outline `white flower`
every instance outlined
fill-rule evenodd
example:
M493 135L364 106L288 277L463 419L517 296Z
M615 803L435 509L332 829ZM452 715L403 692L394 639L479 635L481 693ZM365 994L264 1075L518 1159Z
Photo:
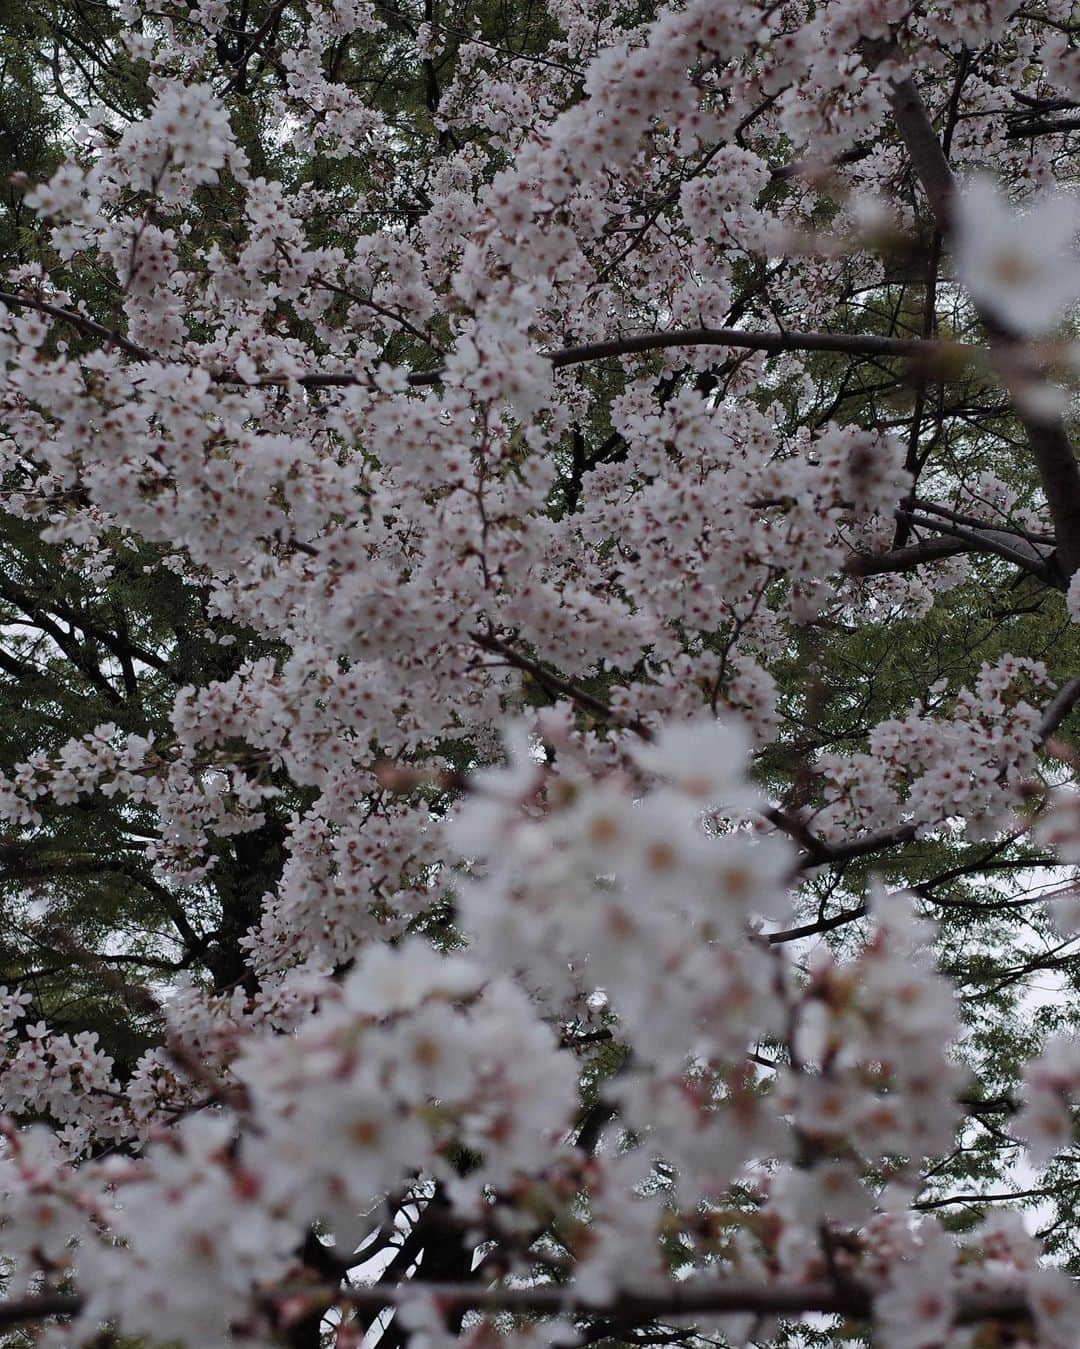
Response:
M936 1225L923 1223L918 1230L919 1246L910 1253L910 1258L893 1267L888 1288L874 1298L874 1308L878 1321L879 1341L885 1349L934 1349L947 1339L952 1324L955 1307L955 1291L952 1272L952 1250L948 1236Z
M1066 602L1068 613L1074 622L1080 621L1080 571L1072 576L1066 598Z
M960 278L976 302L1021 337L1038 337L1053 328L1066 310L1080 295L1080 261L1075 250L1075 237L1080 224L1080 210L1074 198L1061 194L1045 196L1024 214L1015 210L990 179L978 176L957 197L955 255Z
M1076 1330L1080 1317L1080 1295L1073 1280L1060 1269L1044 1268L1031 1272L1028 1285L1028 1300L1034 1316L1041 1343L1051 1349L1062 1349L1076 1343Z
M402 941L396 948L374 945L362 953L343 986L343 1002L350 1010L359 1014L380 1017L394 1014L416 1007L435 993L459 998L475 991L483 981L482 973L465 957L460 955L441 956L424 938L413 936Z
M633 758L643 769L667 780L681 792L710 804L722 804L738 808L755 804L757 797L745 783L744 775L751 744L750 738L743 727L731 722L697 719L665 726L653 742L633 749Z

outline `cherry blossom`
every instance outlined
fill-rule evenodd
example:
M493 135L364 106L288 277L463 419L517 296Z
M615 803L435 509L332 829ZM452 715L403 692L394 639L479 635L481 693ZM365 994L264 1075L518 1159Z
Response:
M1040 337L1056 327L1063 313L1080 297L1080 258L1076 250L1076 237L1080 229L1080 206L1070 195L1043 196L1026 212L1015 211L988 177L975 177L957 198L957 267L962 280L975 299L986 306L1002 324L1023 337Z
M34 951L61 950L154 1029L127 1058L95 1031L41 1010L33 979L0 989L0 1186L6 1290L0 1324L30 1327L42 1344L95 1345L103 1330L151 1343L264 1345L411 1338L426 1349L588 1341L789 1343L789 1320L828 1315L894 1349L973 1343L1071 1344L1079 1293L1057 1256L994 1191L956 1199L941 1177L1026 1171L1058 1199L1075 1143L1080 1039L1013 991L1027 971L1068 971L1076 904L1018 892L1003 875L1080 863L1076 757L1064 731L1080 682L1055 676L1080 609L1080 485L1052 342L1080 294L1076 201L1060 185L1079 76L1070 5L831 0L816 6L700 0L629 9L598 0L546 0L516 38L464 9L333 0L264 7L124 1L116 40L146 78L142 111L89 106L43 182L16 181L33 246L0 284L0 433L5 517L61 557L65 585L95 600L165 582L197 618L136 634L79 635L84 610L69 597L32 659L72 664L109 707L0 764L1 849L47 848L68 816L114 811L113 847L139 849L165 933L115 925L98 952L81 949L59 915L64 895L19 896L12 922ZM957 914L1001 922L999 940L963 953ZM997 971L1019 909L1037 954ZM991 1212L967 1228L932 1216L957 1204ZM153 683L152 716L125 698L144 676ZM1018 1049L988 1068L1007 1023ZM115 973L150 956L144 984ZM978 975L956 988L963 954Z

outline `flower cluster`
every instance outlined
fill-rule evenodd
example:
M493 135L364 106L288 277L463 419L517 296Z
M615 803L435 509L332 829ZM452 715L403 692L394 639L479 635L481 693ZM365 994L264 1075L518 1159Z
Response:
M1054 614L1080 615L1080 488L1047 370L1072 358L1047 344L1080 292L1074 199L1053 193L1079 80L1069 0L759 2L560 0L501 10L502 30L470 7L311 0L264 6L115 4L117 56L145 75L145 99L88 109L62 159L25 193L27 247L0 285L0 502L13 534L60 558L57 613L47 613L33 559L5 565L2 675L36 691L61 666L108 711L71 713L81 694L51 700L0 772L2 860L90 827L100 805L145 885L153 919L93 917L96 953L78 944L44 896L17 895L11 952L50 950L125 1004L137 1037L85 1029L78 1006L39 1007L38 978L0 992L0 1230L11 1295L44 1292L76 1346L115 1334L189 1345L281 1343L300 1324L354 1346L379 1322L429 1348L691 1334L763 1342L773 1314L844 1314L896 1349L966 1343L964 1324L1060 1349L1074 1336L1076 1289L1013 1217L989 1218L960 1236L928 1217L940 1175L989 1175L966 1112L992 1044L1039 1019L1007 990L1029 970L1065 966L1058 951L983 981L960 1013L934 944L962 969L958 914L1026 914L1028 899L959 893L968 878L1080 861L1077 793L1037 778L1075 699ZM1055 1166L1072 1145L1080 1050L1065 1028L1004 1088L991 1144ZM119 611L160 583L168 598L140 636ZM1067 943L1080 925L1063 901L1054 915ZM382 1260L373 1285L344 1279ZM1051 930L1033 901L1032 942Z

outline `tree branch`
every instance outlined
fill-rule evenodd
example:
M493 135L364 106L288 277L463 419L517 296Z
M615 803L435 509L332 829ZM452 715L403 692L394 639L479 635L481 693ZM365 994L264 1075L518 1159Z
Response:
M1015 412L1023 427L1041 478L1054 525L1058 551L1067 579L1080 567L1080 469L1061 417L1045 416L1017 404ZM939 230L948 239L952 231L955 180L924 103L911 77L888 83L888 96L898 128ZM992 338L992 348L1007 353L1023 345L993 314L977 304L975 309ZM890 41L865 44L867 58L876 63L899 55L896 46Z
M5 1328L53 1316L71 1316L76 1314L82 1309L83 1299L76 1295L45 1294L0 1302L0 1328Z
M542 353L556 369L603 359L677 347L712 346L761 351L773 355L797 352L825 352L881 358L890 357L919 361L921 378L945 380L954 370L952 357L977 358L988 353L976 345L862 334L819 332L753 332L732 328L695 328L641 333L590 344L575 345ZM0 291L0 302L39 311L110 343L140 362L160 362L165 358L133 343L99 323L79 313L31 297ZM340 373L314 373L300 376L270 375L247 381L232 370L214 376L215 384L251 387L281 387L294 383L305 388L351 387L369 382L365 375ZM407 382L412 388L439 384L445 377L444 367L407 374Z
M914 544L892 549L882 554L867 554L855 553L844 563L843 572L855 577L865 577L882 574L907 572L916 569L926 563L978 551L973 542L952 538L933 538Z
M1001 557L1047 584L1062 588L1047 557L1043 556L1035 546L1008 532L989 529L976 530L950 521L933 519L910 511L897 510L897 518L919 528L928 529L951 536L970 545L972 550L984 551Z
M1080 117L1056 119L1047 118L1013 122L1006 131L1006 139L1020 139L1051 134L1060 134L1080 129Z
M1075 676L1060 688L1045 709L1039 735L1040 743L1044 743L1062 723L1080 700L1080 676Z
M874 1290L858 1283L774 1284L732 1280L668 1282L620 1293L601 1306L576 1294L572 1286L546 1284L523 1287L486 1288L475 1284L375 1284L342 1292L335 1287L318 1293L331 1305L343 1302L357 1309L393 1308L413 1295L432 1297L444 1314L489 1310L575 1316L603 1315L626 1324L704 1314L744 1311L794 1317L809 1313L835 1314L864 1318L872 1313ZM1018 1290L961 1295L956 1301L956 1325L989 1320L1024 1320L1031 1314L1026 1298ZM55 1316L73 1316L83 1310L84 1300L78 1295L51 1294L0 1302L0 1327L8 1327Z
M796 352L826 352L880 358L891 357L919 361L921 378L944 380L952 374L955 357L976 358L988 354L979 346L873 335L820 332L754 332L731 328L698 328L649 332L587 344L566 347L542 353L556 369L609 358L671 348L695 346L715 346L759 351L774 355ZM304 375L292 379L285 376L265 376L251 382L254 387L282 386L292 382L306 388L348 387L368 382L365 375L332 373ZM409 373L406 380L412 388L439 384L446 376L442 367L433 370ZM217 376L216 383L244 385L248 382L231 371Z
M910 842L915 838L917 826L913 823L905 823L889 829L865 835L849 841L830 843L817 837L805 823L781 808L773 807L762 812L766 818L804 848L804 856L800 863L802 870L852 860L883 849Z
M542 1285L493 1289L467 1285L431 1284L422 1289L444 1312L458 1310L533 1312L543 1315L604 1316L628 1324L706 1314L746 1311L765 1315L798 1316L808 1313L837 1314L866 1319L872 1312L874 1289L857 1283L775 1284L760 1282L704 1279L666 1282L619 1293L609 1302L598 1305L576 1295L572 1286ZM987 1320L1024 1320L1031 1314L1025 1297L1018 1290L960 1295L956 1303L955 1324L966 1324ZM375 1285L348 1291L344 1300L356 1307L391 1306L408 1299L412 1287L385 1288Z
M768 934L766 939L770 945L783 944L830 931L866 916L868 909L867 904L861 904L853 908L843 910L832 916L798 927Z
M473 641L485 651L501 655L509 665L529 674L551 693L565 697L608 723L633 731L642 739L650 740L654 737L646 723L638 718L623 719L614 709L584 689L563 678L540 663L516 650L510 643L497 637L492 633L475 632L470 634Z

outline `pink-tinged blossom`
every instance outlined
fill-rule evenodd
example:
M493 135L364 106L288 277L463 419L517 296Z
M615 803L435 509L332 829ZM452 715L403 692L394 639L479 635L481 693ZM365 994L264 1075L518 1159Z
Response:
M1076 1288L1005 1215L958 1237L917 1216L926 1180L967 1141L983 1050L935 956L934 907L954 902L893 847L1033 838L1064 865L1080 860L1080 808L1069 784L1042 790L1055 659L1001 654L959 676L947 647L940 676L891 682L850 654L885 633L906 670L908 623L993 586L1017 560L981 543L1048 549L1051 525L1029 463L1008 482L981 417L952 433L953 352L971 312L942 281L920 324L958 338L910 365L919 413L837 373L849 358L887 377L879 330L862 330L923 218L889 102L907 73L957 107L949 152L961 175L992 154L1027 211L977 176L956 200L956 274L978 309L1018 340L1048 335L1080 293L1073 199L1042 193L1062 157L1001 112L1001 90L1029 88L1056 113L1078 87L1065 1L912 6L903 0L827 0L813 7L706 0L651 6L645 19L604 0L547 0L542 55L430 17L407 35L369 0L278 6L238 70L220 59L242 37L224 0L198 0L185 21L122 0L120 41L148 68L143 116L90 110L70 157L25 195L35 247L4 277L0 353L4 511L54 549L63 578L100 598L146 574L199 599L192 631L144 653L163 712L148 730L121 699L114 718L0 764L4 857L50 848L57 822L109 802L143 850L158 914L197 913L198 933L144 997L163 1033L130 1067L97 1034L52 1020L35 989L0 989L0 1198L12 1296L70 1281L86 1302L63 1339L91 1346L106 1321L121 1335L201 1346L274 1344L313 1307L333 1317L339 1349L357 1349L348 1291L300 1257L318 1233L345 1263L384 1243L422 1263L385 1280L418 1349L561 1345L588 1313L621 1321L620 1296L749 1280L764 1311L694 1314L692 1326L746 1343L775 1336L771 1290L856 1290L884 1349L939 1349L972 1296L1002 1297L1054 1349L1075 1340ZM1064 1033L1019 1068L1019 1110L1003 1127L1042 1166L1073 1147L1080 1050ZM198 962L227 940L210 889L272 822L283 855L233 946L244 978L212 986ZM426 85L431 120L392 113L347 72L362 33ZM459 1324L422 1291L425 1258L448 1233L485 1300ZM35 951L56 945L67 884L55 898L15 897L13 920ZM496 1302L551 1277L570 1311L511 1323ZM94 979L139 958L119 929L102 952L65 951ZM259 169L247 161L246 78L259 87ZM188 673L184 642L210 654L214 675ZM802 331L824 334L827 360L798 347ZM1080 918L1059 899L1055 919L1069 936ZM937 91L936 76L962 60L964 78ZM910 522L928 491L942 513Z
M1080 1294L1074 1281L1061 1269L1046 1267L1033 1270L1028 1276L1027 1295L1033 1314L1040 1344L1049 1349L1065 1349L1075 1343L1077 1326L1080 1322Z
M1063 194L1044 196L1025 210L1016 209L990 178L979 175L956 197L956 257L959 276L974 300L1008 330L1023 338L1044 336L1054 328L1080 295L1080 258L1075 245L1080 226L1080 206L1074 197Z

